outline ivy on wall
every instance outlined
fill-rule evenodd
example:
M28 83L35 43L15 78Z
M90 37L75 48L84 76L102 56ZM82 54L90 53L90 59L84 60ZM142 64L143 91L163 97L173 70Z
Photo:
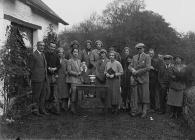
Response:
M23 94L25 94L26 91L30 89L30 80L29 57L32 53L32 48L26 48L24 43L23 41L23 37L20 33L17 27L10 25L7 29L7 40L5 44L1 50L0 51L1 58L0 65L0 78L4 83L3 87L3 91L5 102L4 112L6 113L8 108L9 100L17 97Z
M52 24L51 23L48 27L48 31L46 35L45 35L43 40L45 44L46 48L45 46L45 51L48 51L48 47L50 42L54 43L58 46L56 47L59 47L59 43L57 35L54 31L54 28Z

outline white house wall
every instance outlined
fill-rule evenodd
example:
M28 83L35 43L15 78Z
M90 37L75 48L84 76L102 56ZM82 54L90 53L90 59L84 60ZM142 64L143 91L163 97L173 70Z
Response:
M3 15L5 14L16 18L29 23L40 26L43 28L40 30L35 30L33 34L33 44L35 45L37 41L38 41L42 40L45 35L46 35L49 24L53 24L54 25L54 29L57 33L58 31L58 23L42 16L38 14L37 13L39 12L34 13L30 7L22 2L18 0L4 0L3 7ZM4 22L4 26L8 26L6 25L11 23L9 22L5 22L6 20L2 21ZM2 11L1 9L0 11L0 18L2 18ZM1 2L0 5L0 10L2 5L2 3ZM7 29L5 27L1 27L5 30ZM1 1L3 0L0 0Z
M4 21L3 6L3 0L0 0L0 48L2 46L4 41L5 36L5 32L6 26L5 28L4 24L5 26Z

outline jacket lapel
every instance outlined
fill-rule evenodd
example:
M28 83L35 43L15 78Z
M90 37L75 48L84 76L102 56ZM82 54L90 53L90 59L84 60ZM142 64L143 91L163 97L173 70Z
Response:
M76 70L77 72L80 72L80 67L79 67L80 66L79 61L76 62L73 59L71 59L71 63L75 71ZM78 63L77 62L78 62ZM77 64L76 64L77 63Z

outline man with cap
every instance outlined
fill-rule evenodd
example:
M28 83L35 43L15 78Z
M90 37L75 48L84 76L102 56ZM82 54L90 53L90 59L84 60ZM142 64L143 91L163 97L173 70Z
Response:
M160 85L160 112L158 113L163 114L167 113L166 112L166 102L167 94L169 87L169 76L172 70L172 58L174 58L170 55L164 55L163 60L164 60L159 67L158 78Z
M144 49L145 45L142 43L137 43L135 47L138 53L137 55L133 56L133 61L132 63L133 67L135 70L132 74L138 77L139 80L136 82L138 82L137 87L137 95L138 97L136 103L137 101L138 107L138 111L141 111L142 113L141 118L145 118L147 114L148 105L150 104L150 100L149 83L149 71L151 67L151 60L149 55L145 53L144 54Z

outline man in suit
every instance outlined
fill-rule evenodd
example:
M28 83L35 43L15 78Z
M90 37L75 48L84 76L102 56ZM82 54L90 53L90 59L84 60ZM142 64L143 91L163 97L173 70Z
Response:
M159 68L158 77L158 78L160 85L160 112L158 113L162 114L165 114L166 112L166 100L167 94L169 87L169 76L172 70L172 56L170 55L165 55L163 58L164 61L161 64Z
M50 94L49 101L50 107L51 105L50 111L55 114L59 114L59 111L60 113L57 103L58 105L57 98L57 85L58 71L60 67L61 66L59 57L56 52L56 44L54 42L50 42L49 46L47 47L49 48L47 52L45 52L45 56L47 64L48 77L50 89Z
M46 90L48 85L47 82L47 65L44 54L43 54L45 43L41 41L37 42L37 49L33 54L31 58L31 65L30 63L31 75L32 89L33 97L33 101L35 104L35 108L33 109L33 113L38 116L42 116L42 114L44 115L48 115L48 114L45 109L45 108Z
M137 43L135 47L138 53L137 55L133 56L133 60L132 65L133 63L133 68L136 70L131 73L136 76L137 76L138 82L137 86L138 102L137 100L139 112L141 109L142 114L141 117L144 118L146 117L147 113L148 105L150 104L150 100L149 83L149 71L151 67L151 60L149 55L145 53L144 54L144 49L145 45L142 43Z

